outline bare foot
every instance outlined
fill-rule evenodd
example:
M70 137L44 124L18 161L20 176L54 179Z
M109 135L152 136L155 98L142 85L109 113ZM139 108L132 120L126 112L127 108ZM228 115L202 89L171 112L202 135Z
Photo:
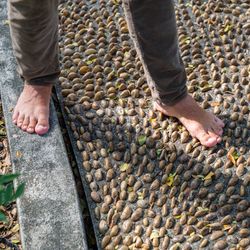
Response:
M13 123L15 124L24 131L26 131L29 133L36 133L42 135L48 132L49 128L49 105L51 93L52 85L39 86L35 85L29 85L25 84L22 92L19 98L13 113Z
M201 143L203 145L207 147L214 147L217 143L221 142L221 136L223 132L224 123L218 118L212 114L202 109L189 94L183 100L172 106L162 105L156 102L154 104L154 108L159 111L166 115L171 116L178 118L183 125L184 125L191 135L193 137L198 139Z

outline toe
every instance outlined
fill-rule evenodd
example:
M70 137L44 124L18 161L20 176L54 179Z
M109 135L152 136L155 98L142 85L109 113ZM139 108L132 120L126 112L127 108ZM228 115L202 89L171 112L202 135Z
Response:
M19 112L16 110L15 109L12 117L12 120L14 124L17 124L18 116L19 116Z
M206 146L207 147L212 147L216 145L217 143L217 137L214 133L214 135L211 135L211 133L204 133L206 132L199 134L197 137L197 139L199 139L202 145Z
M215 134L219 136L221 136L223 133L223 129L219 126L215 124L214 125L212 128Z
M21 127L22 130L26 131L27 128L29 124L30 119L28 115L27 117L25 117Z
M220 143L222 140L222 138L220 137L217 138L217 143Z
M215 120L217 124L221 127L224 127L225 126L224 122L220 119L216 117L215 116Z
M26 131L29 133L34 133L35 131L35 127L37 123L37 120L34 118L30 118L30 121L28 127Z
M39 135L42 135L48 132L49 128L48 118L44 117L42 117L38 119L38 122L35 128L35 132Z
M20 129L22 125L25 117L23 114L19 114L17 121L17 125Z

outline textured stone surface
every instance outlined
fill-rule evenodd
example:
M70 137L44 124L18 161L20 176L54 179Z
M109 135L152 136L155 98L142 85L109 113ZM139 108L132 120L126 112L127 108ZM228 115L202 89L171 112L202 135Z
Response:
M21 131L13 125L11 121L12 111L22 87L22 82L15 70L15 61L11 50L8 27L3 20L6 20L6 10L5 1L0 0L0 75L1 95L6 123L12 161L14 171L21 173L20 182L26 182L26 188L24 196L17 201L23 249L32 250L45 249L43 250L70 249L87 249L84 227L74 181L57 118L53 105L51 103L51 128L48 134L44 136L30 135Z
M249 207L250 136L249 103L250 99L249 76L249 25L245 25L249 12L249 3L244 0L196 1L178 0L176 7L176 21L178 28L180 51L188 77L187 87L194 99L205 109L215 114L226 123L221 143L211 149L203 148L176 119L165 117L152 109L152 100L143 69L128 32L120 0L85 1L66 1L59 6L59 26L61 58L61 88L58 92L64 112L83 183L97 237L101 249L224 249L228 247L237 249L247 243L244 233L239 235L238 228L249 228L249 219L246 212ZM170 32L167 26L158 32ZM141 1L143 5L150 1ZM155 5L161 5L155 0Z

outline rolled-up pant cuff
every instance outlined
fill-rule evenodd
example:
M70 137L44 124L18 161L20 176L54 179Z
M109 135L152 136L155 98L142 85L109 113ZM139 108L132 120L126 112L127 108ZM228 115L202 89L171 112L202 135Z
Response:
M45 76L34 78L29 80L25 80L25 84L30 85L54 85L58 83L59 81L59 73L54 73L56 74L53 74Z
M185 98L188 94L186 85L185 85L182 90L178 91L180 92L175 93L170 96L166 96L157 98L155 98L155 101L161 105L166 106L173 106Z

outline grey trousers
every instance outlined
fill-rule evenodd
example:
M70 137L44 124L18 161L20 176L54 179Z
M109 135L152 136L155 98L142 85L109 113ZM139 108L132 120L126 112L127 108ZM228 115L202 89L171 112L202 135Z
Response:
M138 54L142 62L150 89L151 89L154 100L167 105L173 105L187 95L186 83L186 73L179 52L174 7L172 0L157 0L157 5L155 0L123 0L123 4L130 33L135 45ZM59 67L58 52L58 0L43 0L38 2L34 0L9 0L9 16L10 26L13 48L17 61L19 74L24 78L26 84L40 84L40 85L57 82L60 71Z

